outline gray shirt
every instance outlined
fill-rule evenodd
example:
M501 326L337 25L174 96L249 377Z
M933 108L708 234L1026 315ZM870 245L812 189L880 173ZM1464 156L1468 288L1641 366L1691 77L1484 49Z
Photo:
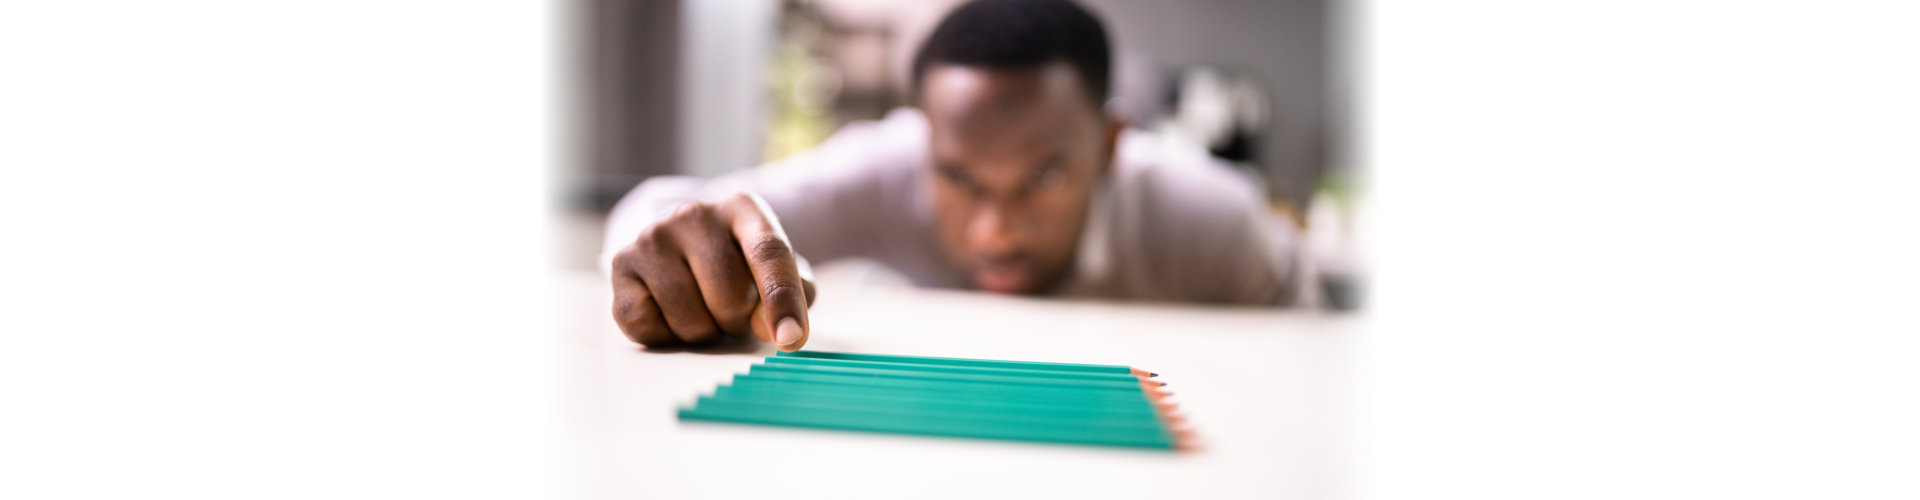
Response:
M1128 130L1119 139L1112 172L1095 190L1071 274L1051 293L1086 298L1288 305L1297 301L1301 270L1297 232L1292 225L1270 216L1254 183L1200 149L1182 145L1147 132ZM613 255L653 222L688 200L711 201L742 190L759 194L775 212L797 253L815 263L854 257L871 259L905 275L914 284L927 287L969 288L967 277L944 259L934 229L925 117L913 109L899 109L880 121L849 124L817 148L773 163L711 179L673 176L651 178L626 195L611 212L600 267L606 272Z

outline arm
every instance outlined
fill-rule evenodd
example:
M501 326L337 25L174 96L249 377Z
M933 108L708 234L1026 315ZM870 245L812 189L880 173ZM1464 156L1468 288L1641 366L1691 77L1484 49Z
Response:
M1169 231L1169 237L1160 240L1161 263L1154 271L1174 292L1173 300L1255 305L1297 305L1301 295L1298 290L1301 268L1298 262L1297 230L1290 223L1271 216L1256 193L1241 194L1236 190L1214 190L1210 197L1193 197L1174 204L1181 207L1164 215L1170 218L1160 224Z
M1222 286L1218 299L1230 303L1276 305L1301 305L1300 285L1303 281L1299 255L1298 232L1290 221L1270 216L1265 207L1257 203L1249 205L1234 218L1224 233L1222 248L1227 249L1222 262L1230 264L1219 268Z
M625 334L635 342L648 346L716 341L722 333L738 335L750 332L785 351L803 346L809 330L806 311L815 293L800 252L829 259L857 252L874 240L864 233L874 230L867 219L886 211L874 209L885 189L877 185L881 171L897 158L887 129L873 123L850 126L818 148L772 165L748 169L711 180L674 176L649 179L623 198L610 215L599 267L610 276L615 294L614 318Z
M661 176L648 179L628 194L611 210L599 263L601 271L610 272L610 260L622 248L631 243L644 229L686 202L712 203L741 192L757 193L781 220L796 250L808 258L824 261L853 256L871 256L884 239L876 237L875 228L886 223L875 219L906 204L901 172L920 159L925 127L916 113L896 111L883 122L861 122L848 125L819 147L770 164L744 169L711 180L685 176Z
M1302 297L1299 235L1294 225L1272 215L1253 180L1197 149L1167 144L1150 137L1136 136L1129 153L1147 166L1133 170L1120 184L1125 196L1139 201L1131 219L1139 226L1132 240L1143 246L1148 256L1138 271L1149 275L1152 285L1146 295L1164 300L1267 305L1297 305Z

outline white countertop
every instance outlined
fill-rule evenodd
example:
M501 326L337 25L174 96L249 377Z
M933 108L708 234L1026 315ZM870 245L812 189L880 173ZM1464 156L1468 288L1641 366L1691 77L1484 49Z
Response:
M750 343L714 352L656 352L629 343L609 320L610 291L597 273L560 275L554 285L556 321L566 340L562 362L568 410L563 420L583 459L590 493L625 498L741 497L755 495L817 497L997 497L1008 493L1050 497L1266 497L1322 498L1346 496L1348 374L1358 320L1308 311L1060 301L822 282L808 349L853 352L1130 365L1158 372L1199 437L1200 449L1183 453L676 421L675 410L774 352L770 346Z

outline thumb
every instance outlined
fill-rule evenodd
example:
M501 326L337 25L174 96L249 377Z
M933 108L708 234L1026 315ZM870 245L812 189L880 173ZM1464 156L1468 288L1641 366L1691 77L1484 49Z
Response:
M800 264L774 214L758 195L743 194L730 203L733 233L739 243L760 295L760 309L753 319L756 332L765 331L778 349L785 351L799 350L805 343L809 333L807 283L802 278Z
M750 329L752 334L761 341L774 344L776 333L771 323L765 320L767 314L763 302L756 297L755 303L751 313ZM817 288L814 282L806 277L807 274L803 258L802 271L803 281L809 305L818 299Z

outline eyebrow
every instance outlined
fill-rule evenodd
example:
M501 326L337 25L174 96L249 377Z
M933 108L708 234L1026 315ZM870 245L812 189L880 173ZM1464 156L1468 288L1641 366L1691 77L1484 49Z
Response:
M1064 163L1067 156L1066 150L1056 150L1036 163L1030 168L1037 170L1056 167Z
M1029 165L1027 170L1038 170L1055 167L1065 162L1068 153L1064 150L1055 150L1036 162ZM932 166L937 169L944 170L967 170L963 164L943 157L931 156Z
M960 163L945 158L937 157L933 157L932 160L933 167L937 170L966 170Z

